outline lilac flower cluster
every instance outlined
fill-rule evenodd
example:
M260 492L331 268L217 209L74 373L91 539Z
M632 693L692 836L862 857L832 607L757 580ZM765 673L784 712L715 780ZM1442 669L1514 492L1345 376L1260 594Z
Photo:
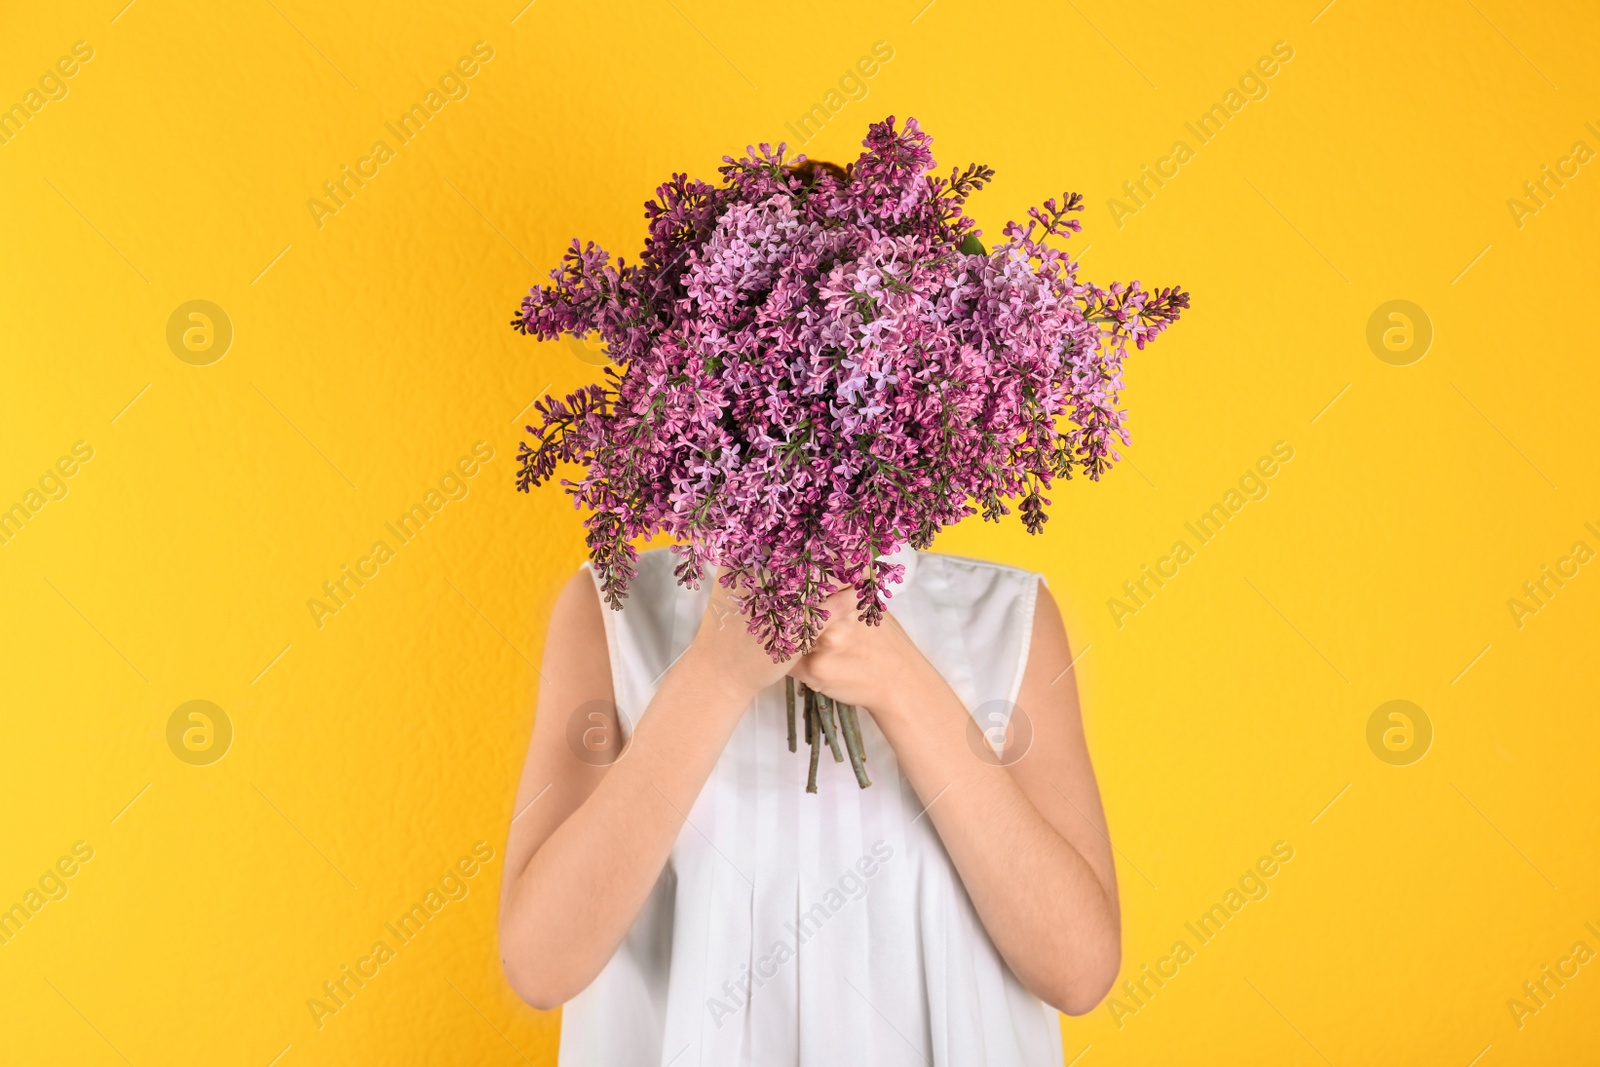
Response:
M676 174L645 207L650 231L636 266L575 240L549 285L532 289L512 325L543 340L598 333L608 347L607 381L537 405L542 420L520 452L519 490L549 481L563 461L586 467L581 479L561 482L585 508L588 546L608 603L618 608L636 571L633 538L663 532L676 539L678 581L694 587L705 564L716 564L768 651L778 660L807 652L826 618L821 601L843 585L854 586L863 620L876 624L903 569L880 559L907 543L925 549L939 529L977 512L997 522L1015 499L1028 531L1041 532L1052 481L1080 471L1097 481L1129 440L1118 401L1128 344L1141 349L1176 320L1189 295L1174 287L1147 292L1138 282L1101 287L1079 278L1077 261L1048 241L1079 231L1080 195L1062 195L1005 227L1003 242L987 251L963 206L994 174L978 164L937 178L928 136L912 118L898 131L892 117L871 126L860 158L847 170L762 146L722 165L717 186Z

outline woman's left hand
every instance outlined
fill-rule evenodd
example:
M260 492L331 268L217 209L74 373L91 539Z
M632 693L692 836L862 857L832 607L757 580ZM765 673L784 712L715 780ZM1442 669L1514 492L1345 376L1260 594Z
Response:
M876 627L860 620L854 588L847 587L832 594L823 604L830 615L810 653L793 661L789 674L801 682L839 702L865 707L877 715L887 711L895 704L894 695L904 691L907 680L921 668L932 669L896 619L886 611Z

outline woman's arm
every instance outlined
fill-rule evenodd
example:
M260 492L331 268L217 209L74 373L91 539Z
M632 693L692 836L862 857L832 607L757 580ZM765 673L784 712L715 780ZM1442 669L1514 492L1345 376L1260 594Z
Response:
M816 649L793 670L795 676L837 699L866 707L884 732L944 844L991 939L1020 981L1040 998L1068 1014L1084 1014L1100 1002L1114 980L1120 964L1120 914L1110 842L1081 723L1068 643L1055 601L1040 584L1029 657L1018 699L1033 728L1032 744L1023 757L1006 767L978 758L968 740L973 721L961 701L889 614L878 628L859 623L847 599L828 603L833 614Z
M758 691L782 677L788 664L774 664L748 632L725 590L716 584L696 638L666 674L622 758L613 702L612 678L599 598L590 574L581 571L566 584L553 608L543 659L535 722L507 843L500 912L500 945L504 969L512 987L533 1007L549 1010L572 998L593 980L623 939L658 878L686 816L743 712ZM587 733L581 759L567 739Z

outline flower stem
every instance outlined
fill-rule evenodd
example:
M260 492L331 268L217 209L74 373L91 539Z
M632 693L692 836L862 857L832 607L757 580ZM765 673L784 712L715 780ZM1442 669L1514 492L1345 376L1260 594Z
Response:
M817 793L817 776L821 747L821 732L815 724L818 712L814 693L808 690L806 702L807 727L810 743L810 757L808 779L806 789L807 793Z
M841 724L852 767L860 788L866 788L872 784L866 773L864 747L861 738L857 707L853 705L840 705Z
M833 699L818 693L818 705L819 719L828 745L836 763L843 762L844 757L839 746L834 720L836 705Z
M786 710L788 714L788 739L791 753L797 750L795 713L798 702L803 720L804 741L811 748L806 792L817 793L817 776L822 746L826 742L836 762L843 762L847 755L859 787L866 788L872 784L865 767L866 757L859 722L859 709L852 705L841 703L791 678L786 679Z
M793 753L797 751L796 723L796 700L795 679L791 676L785 676L785 693L787 724L787 739L789 752Z
M815 693L801 683L800 690L803 700L804 730L804 741L809 746L814 743L815 728L814 711Z

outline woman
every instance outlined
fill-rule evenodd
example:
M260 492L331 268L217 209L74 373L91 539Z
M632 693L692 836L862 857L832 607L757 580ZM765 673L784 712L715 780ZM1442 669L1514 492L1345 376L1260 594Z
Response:
M993 564L904 549L890 558L907 568L881 626L861 624L848 588L829 600L830 619L810 655L775 664L749 633L727 590L709 580L696 592L675 585L671 551L641 553L638 577L621 612L603 609L587 565L562 590L551 616L534 729L507 846L499 935L505 971L514 989L536 1009L563 1005L562 1064L916 1064L1059 1065L1063 1058L1056 1010L1082 1015L1099 1003L1119 969L1120 918L1110 843L1082 728L1062 617L1039 575ZM824 758L817 794L804 792L807 761L786 746L785 675L858 708L873 786L859 789L849 767Z

